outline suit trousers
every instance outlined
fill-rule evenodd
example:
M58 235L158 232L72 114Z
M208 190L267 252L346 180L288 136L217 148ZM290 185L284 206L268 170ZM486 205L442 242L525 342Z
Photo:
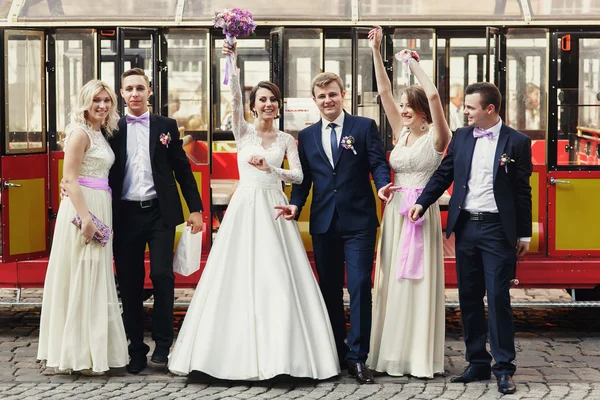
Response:
M354 231L345 231L335 211L330 227L326 233L312 236L315 261L319 280L319 285L327 308L335 339L340 363L344 358L349 362L365 362L369 352L372 312L372 275L376 236L376 229L369 229ZM347 335L345 321L343 300L344 272L346 272L348 290L350 297L350 329Z
M151 207L141 208L139 202L121 201L121 218L115 222L114 253L116 268L123 308L124 325L130 342L129 347L130 356L145 356L150 349L144 342L143 292L145 275L144 262L146 243L150 251L150 276L153 286L154 303L152 318L152 337L157 347L168 351L173 343L173 315L174 293L173 252L175 229L165 226L156 199Z
M513 315L510 300L510 282L514 277L517 257L515 245L511 245L505 235L500 221L471 221L466 213L462 213L455 229L457 274L460 306L464 339L466 348L466 360L474 366L489 370L492 357L485 348L489 329L490 350L496 363L490 368L496 376L504 374L514 375L516 367L513 363L515 355ZM483 299L487 292L488 318L487 325Z

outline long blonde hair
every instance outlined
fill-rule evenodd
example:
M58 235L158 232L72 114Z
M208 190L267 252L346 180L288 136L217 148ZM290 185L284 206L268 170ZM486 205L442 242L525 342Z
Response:
M76 105L70 113L70 124L73 126L78 126L82 125L91 126L87 118L88 111L92 106L94 97L98 95L101 91L105 90L111 99L111 107L102 125L105 136L110 137L117 128L119 117L116 109L117 107L117 98L115 92L104 82L100 80L91 80L84 85L79 92Z

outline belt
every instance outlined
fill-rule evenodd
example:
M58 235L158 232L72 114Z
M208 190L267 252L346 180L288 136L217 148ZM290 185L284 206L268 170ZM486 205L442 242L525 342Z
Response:
M130 206L143 209L150 208L158 204L158 201L155 197L154 199L144 200L139 201L123 200L123 202L129 206Z
M500 218L499 213L483 212L474 212L462 211L463 215L469 219L470 221L489 222L499 222Z

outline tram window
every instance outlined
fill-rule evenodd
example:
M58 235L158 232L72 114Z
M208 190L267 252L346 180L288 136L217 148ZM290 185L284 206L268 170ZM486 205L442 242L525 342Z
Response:
M538 140L545 140L547 124L546 101L546 71L545 64L547 56L547 48L546 29L510 29L506 35L507 51L507 81L505 98L506 104L506 123L529 136L534 142ZM546 160L540 159L540 164ZM539 157L545 156L540 152Z
M163 110L169 117L176 120L186 153L191 160L197 164L208 164L208 110L209 102L208 97L209 81L207 67L208 30L203 29L187 30L178 30L172 29L166 34L168 46L168 101Z
M249 108L249 95L252 88L260 81L264 80L268 81L270 72L269 55L269 38L242 38L237 40L237 64L240 69L240 77L243 94L245 120L249 123L253 123L254 119ZM221 51L223 39L219 38L213 41L217 69L213 81L218 86L215 88L218 92L217 104L214 106L212 150L218 152L235 152L236 148L233 136L230 132L232 128L231 102L232 98L229 85L223 85L223 75L226 60Z
M70 123L69 116L77 100L77 95L84 84L94 78L94 55L93 51L94 37L92 30L60 30L55 33L56 81L56 91L54 100L56 104L56 124L57 134L56 143L51 143L52 150L62 150L65 137L65 128ZM110 79L106 82L111 85L115 79Z
M6 142L6 153L17 153L44 152L46 148L43 96L45 87L43 65L43 34L31 33L24 31L8 31L6 35L6 41L5 55L7 66L7 85L5 89L5 98L11 100L7 102L5 116L7 129Z

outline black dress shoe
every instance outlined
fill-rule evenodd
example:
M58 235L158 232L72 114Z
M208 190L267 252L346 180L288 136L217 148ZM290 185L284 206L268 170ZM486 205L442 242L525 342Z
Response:
M129 363L126 367L126 369L129 373L134 374L138 374L142 371L147 367L147 360L146 356L136 356L131 358Z
M511 376L507 374L497 376L498 391L503 394L512 394L516 392L516 386Z
M168 355L169 351L160 348L156 348L153 353L150 359L152 363L161 364L167 364L168 362Z
M348 369L349 375L355 377L359 384L371 384L375 383L372 373L368 369L363 362L356 362L358 363L348 362Z
M455 383L467 383L476 381L487 380L491 379L491 369L482 367L478 368L470 364L464 371L461 375L451 378L450 382Z

